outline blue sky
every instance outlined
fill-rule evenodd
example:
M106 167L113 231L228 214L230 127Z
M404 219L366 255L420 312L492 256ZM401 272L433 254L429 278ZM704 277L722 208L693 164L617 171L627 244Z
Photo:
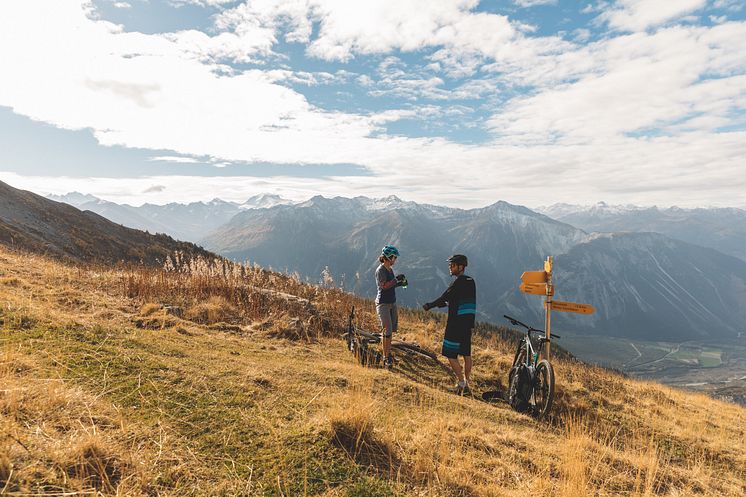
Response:
M316 194L386 196L464 207L482 206L499 200L536 207L557 202L746 207L746 11L743 2L732 0L632 0L577 2L534 0L494 1L459 0L445 1L259 0L250 2L217 0L70 0L36 1L8 0L0 8L0 54L4 75L0 82L0 180L44 194L75 190L129 203L207 200L216 197L238 201L266 191L300 200Z

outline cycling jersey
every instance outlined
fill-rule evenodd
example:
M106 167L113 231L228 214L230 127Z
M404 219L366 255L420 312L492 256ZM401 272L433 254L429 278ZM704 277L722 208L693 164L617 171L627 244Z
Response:
M462 274L453 280L446 291L437 299L429 304L435 307L443 307L448 305L448 315L443 346L443 356L452 357L458 355L471 356L471 334L475 325L476 309L476 287L474 279Z

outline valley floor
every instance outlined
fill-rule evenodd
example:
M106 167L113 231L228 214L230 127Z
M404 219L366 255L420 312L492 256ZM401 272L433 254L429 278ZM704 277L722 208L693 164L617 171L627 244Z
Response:
M339 337L350 300L340 292L306 289L302 300L293 300L293 286L276 278L270 289L248 280L246 302L220 302L213 279L199 280L205 297L171 307L187 280L171 285L167 273L145 275L160 285L149 293L135 289L143 273L124 269L83 269L60 265L45 258L0 250L0 310L2 349L0 356L0 490L7 495L156 495L493 496L686 495L741 496L746 494L746 411L739 406L621 376L576 362L556 359L558 394L554 417L544 423L512 411L507 405L452 395L445 389L452 381L442 368L401 355L394 371L360 367ZM513 345L485 336L475 343L475 390L503 389ZM402 312L401 335L435 349L443 319L417 312ZM263 314L243 315L235 309L260 309L259 305L271 304ZM323 323L324 333L308 334L313 319ZM293 308L314 308L312 317L291 314ZM360 313L364 324L373 323L372 309Z
M644 341L612 337L563 334L562 344L581 360L620 370L634 377L653 380L679 388L706 393L716 398L746 406L746 338L729 343L689 341L681 343Z

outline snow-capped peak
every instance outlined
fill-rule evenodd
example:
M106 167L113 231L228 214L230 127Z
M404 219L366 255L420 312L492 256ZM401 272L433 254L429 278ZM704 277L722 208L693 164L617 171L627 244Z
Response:
M75 207L79 207L87 203L92 202L97 202L101 200L99 198L89 194L85 194L78 192L70 192L63 195L57 195L53 194L47 195L47 198L54 201L65 203L71 205Z
M239 205L239 208L243 210L251 209L270 208L279 205L288 205L293 203L292 201L276 194L259 194L249 198L243 203Z

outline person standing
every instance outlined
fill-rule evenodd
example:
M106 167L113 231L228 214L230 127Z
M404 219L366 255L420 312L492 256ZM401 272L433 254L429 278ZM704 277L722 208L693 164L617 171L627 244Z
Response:
M398 329L398 315L396 305L395 287L406 286L406 278L402 273L396 277L392 268L399 256L399 252L397 248L391 245L385 245L379 257L379 265L375 272L375 277L377 286L376 309L382 327L382 339L384 358L384 366L390 368L393 364L393 357L391 353L391 346L392 334Z
M448 305L448 316L441 353L446 357L458 379L458 383L455 388L456 393L463 394L470 392L469 383L472 366L471 351L471 343L472 333L475 325L476 309L476 287L474 279L464 274L469 261L465 255L455 254L447 259L450 275L456 277L443 294L437 299L422 306L426 312L434 307L443 307ZM465 359L463 369L458 359L459 354Z

